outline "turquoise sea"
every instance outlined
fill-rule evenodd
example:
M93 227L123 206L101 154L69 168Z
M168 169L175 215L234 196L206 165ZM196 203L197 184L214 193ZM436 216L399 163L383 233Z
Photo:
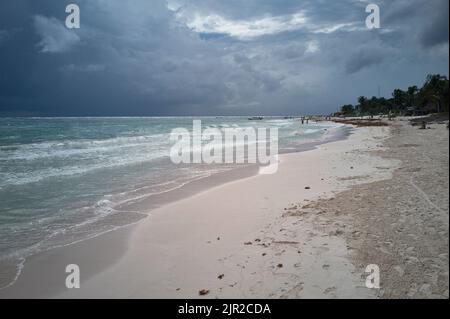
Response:
M151 202L152 196L187 186L192 181L235 168L233 165L174 165L169 158L171 143L169 137L172 129L181 127L191 130L193 117L144 118L129 118L0 118L0 279L2 269L18 268L27 256L62 245L67 245L137 221L149 212L123 209L129 204L145 200ZM201 117L203 128L213 128L275 127L279 129L279 151L286 152L298 150L306 143L323 140L334 125L327 123L313 123L302 125L298 120L279 118L266 118L262 120L250 120L246 117Z

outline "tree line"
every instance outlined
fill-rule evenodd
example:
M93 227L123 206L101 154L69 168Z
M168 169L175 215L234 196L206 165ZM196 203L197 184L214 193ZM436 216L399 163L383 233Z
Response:
M369 98L364 96L359 96L357 105L347 104L342 106L340 112L336 113L335 116L358 116L391 115L420 115L434 113L448 112L449 106L449 81L447 77L439 74L430 74L421 88L414 86L407 87L407 90L395 89L392 93L390 98L378 97L373 97Z

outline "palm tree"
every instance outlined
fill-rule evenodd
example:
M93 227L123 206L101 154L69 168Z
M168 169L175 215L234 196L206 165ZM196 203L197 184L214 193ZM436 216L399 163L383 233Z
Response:
M441 112L442 106L442 102L446 100L446 95L448 95L448 85L449 83L447 77L437 74L432 75L428 75L425 83L421 90L421 93L426 103L428 101L434 104L438 113Z
M419 90L417 86L415 85L413 86L408 87L407 92L408 99L409 105L410 106L415 106L415 99L417 94Z
M402 109L404 108L405 101L405 97L406 93L400 89L395 89L393 93L392 93L394 104L397 108Z
M361 114L361 116L366 112L367 102L367 98L363 96L360 96L358 99L359 106L359 110Z
M358 99L358 103L361 105L365 105L366 101L367 103L367 98L364 96L360 96Z
M341 108L341 112L345 115L343 116L353 116L355 111L355 109L353 105L349 104L345 105L344 104Z

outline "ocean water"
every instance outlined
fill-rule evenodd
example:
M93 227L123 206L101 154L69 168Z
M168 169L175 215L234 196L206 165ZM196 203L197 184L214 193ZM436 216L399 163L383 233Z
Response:
M149 212L126 209L139 201L151 202L153 196L186 186L193 181L235 168L238 165L175 165L170 160L169 155L171 144L169 137L172 129L182 127L191 130L193 118L185 117L164 118L0 118L0 287L11 281L11 273L16 273L25 258L38 252L73 243L136 222L144 217ZM203 128L212 127L216 128L275 127L279 128L279 151L286 152L298 150L306 143L323 140L334 126L326 123L311 123L305 126L292 119L272 118L253 121L243 117L201 118Z

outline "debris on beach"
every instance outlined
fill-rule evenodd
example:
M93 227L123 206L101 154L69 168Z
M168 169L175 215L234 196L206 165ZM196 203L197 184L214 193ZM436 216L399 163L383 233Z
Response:
M301 217L306 214L304 213L306 212L299 210L295 210L297 211L289 211L283 214L282 216L285 217Z
M383 121L375 119L335 119L334 122L339 123L345 124L354 125L357 127L361 127L378 126L389 126L389 124Z
M283 266L283 264L281 263L277 265L278 268L282 268Z
M244 245L252 245L252 242L245 242Z
M220 274L217 278L221 280L224 278L224 274Z
M210 291L207 289L203 289L199 291L199 295L201 296L205 296L205 295L209 294Z
M297 241L273 241L274 244L289 245L295 245L300 243Z

